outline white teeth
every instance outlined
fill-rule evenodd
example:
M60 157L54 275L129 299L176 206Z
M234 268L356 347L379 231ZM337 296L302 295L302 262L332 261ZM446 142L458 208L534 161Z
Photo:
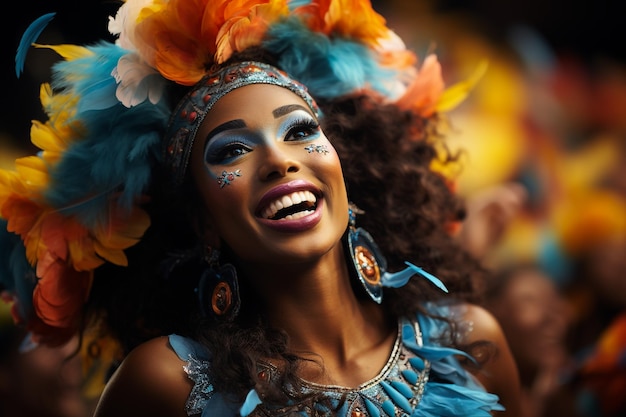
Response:
M268 219L273 218L279 210L290 207L294 205L300 204L303 202L310 202L311 204L315 204L317 200L314 194L309 191L298 191L291 194L283 196L271 202L262 212L262 217ZM285 216L284 219L296 219L313 213L313 210L306 210Z
M315 211L311 210L307 210L305 211L304 211L285 216L282 220L293 220L301 218L311 214Z

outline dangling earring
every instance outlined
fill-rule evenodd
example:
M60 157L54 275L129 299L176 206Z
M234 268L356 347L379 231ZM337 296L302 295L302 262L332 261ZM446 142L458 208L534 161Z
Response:
M379 304L382 303L383 287L399 288L406 284L410 278L417 274L424 278L443 291L448 292L444 283L435 276L425 271L422 268L405 261L406 268L392 273L388 272L386 260L370 234L362 228L356 228L355 216L364 212L350 202L349 207L349 223L347 235L347 252L354 267L351 270L372 300Z
M356 228L356 214L364 213L350 202L349 209L349 224L347 236L347 250L354 268L353 271L361 285L372 300L379 304L382 302L382 277L387 267L386 261L372 237L368 232L361 228Z
M240 306L240 300L237 276L236 270L232 264L219 265L219 250L212 248L208 248L208 253L205 259L207 266L203 272L199 281L197 291L201 310L205 316L224 321L232 321L238 314Z

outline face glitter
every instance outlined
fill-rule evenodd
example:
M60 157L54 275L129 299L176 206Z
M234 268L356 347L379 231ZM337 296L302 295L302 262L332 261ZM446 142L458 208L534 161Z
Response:
M308 153L315 153L324 154L324 155L329 153L329 151L326 145L308 145L308 146L304 148Z
M220 188L222 188L227 185L230 185L233 180L237 177L241 177L241 170L237 170L233 172L228 172L224 170L221 175L217 179L217 181L220 186Z

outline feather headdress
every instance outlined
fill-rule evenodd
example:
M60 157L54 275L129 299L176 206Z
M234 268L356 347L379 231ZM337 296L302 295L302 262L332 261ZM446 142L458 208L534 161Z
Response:
M0 218L7 220L2 232L18 236L23 246L20 250L3 251L0 281L12 297L23 299L32 292L32 300L23 300L14 311L17 320L29 322L32 332L45 342L61 342L49 335L70 335L78 328L81 309L89 293L94 270L106 262L124 266L127 262L124 250L140 241L151 220L141 208L154 166L160 163L163 133L172 110L165 99L169 85L192 86L211 69L251 46L262 47L278 59L277 66L307 87L314 99L328 99L355 93L366 93L426 117L461 100L467 92L467 84L444 91L441 69L435 55L427 56L421 64L366 0L126 0L109 23L109 30L118 40L88 46L66 45L42 45L34 43L55 14L42 15L25 33L16 55L16 74L21 74L28 47L50 48L65 59L54 65L52 83L42 85L40 98L49 120L32 124L31 140L41 151L38 155L17 159L14 171L0 170ZM28 290L18 282L29 282Z

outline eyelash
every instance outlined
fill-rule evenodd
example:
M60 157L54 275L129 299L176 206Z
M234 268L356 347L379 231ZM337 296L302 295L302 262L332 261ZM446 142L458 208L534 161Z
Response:
M296 138L295 141L302 140L308 140L308 137L316 134L319 130L320 126L318 122L313 119L305 118L301 119L297 119L292 122L290 127L289 127L285 136L285 141L290 141L289 139L296 133L300 132L305 131L306 137L304 138Z
M252 148L246 144L239 141L233 141L221 147L215 152L207 153L205 157L206 162L213 164L217 164L224 163L241 155L252 150ZM236 154L234 153L238 151L242 151Z
M233 141L221 147L215 152L207 153L204 160L210 164L219 164L228 162L228 161L253 150L253 148L246 144L240 141ZM307 118L293 120L288 128L284 138L286 142L294 141L309 140L311 136L316 136L319 130L320 126L316 120ZM298 133L304 133L305 137L294 137ZM289 139L293 137L295 139Z

